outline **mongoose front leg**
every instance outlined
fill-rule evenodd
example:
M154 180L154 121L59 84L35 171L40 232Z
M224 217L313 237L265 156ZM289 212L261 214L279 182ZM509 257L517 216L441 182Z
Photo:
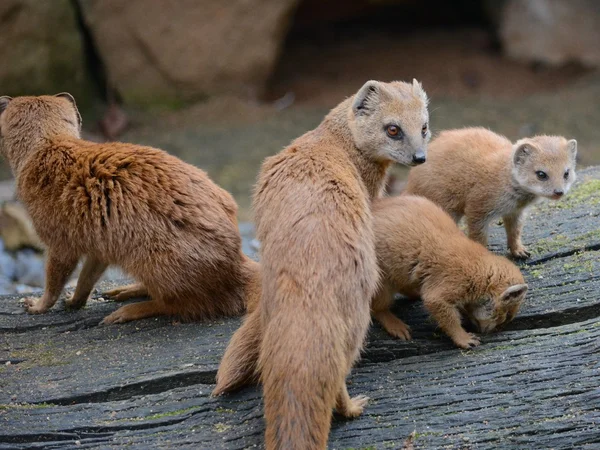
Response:
M523 227L522 210L517 212L503 217L503 221L507 236L507 245L513 257L523 259L527 258L531 256L530 252L524 247L521 241L521 236Z
M128 285L122 286L103 292L103 295L107 296L113 300L118 302L128 300L134 298L147 297L149 296L147 288L141 283L135 283Z
M345 418L355 418L362 414L364 407L369 402L369 397L362 395L360 395L350 398L347 387L345 380L336 400L336 411Z
M71 298L66 300L65 303L66 307L72 309L77 309L81 308L85 305L94 286L106 269L108 265L91 256L88 256L85 261L84 265L78 279L75 291Z
M167 314L162 304L154 300L149 300L123 306L106 317L104 319L101 323L105 325L115 323L123 323L144 318L152 317Z
M403 340L411 340L410 328L400 319L391 312L390 308L393 302L393 290L389 283L385 282L377 294L373 297L371 307L373 318L378 321L388 334Z
M424 290L423 295L424 305L436 321L440 327L453 341L458 346L466 349L480 345L480 340L476 335L466 332L461 324L461 317L458 309L440 296L436 295L435 290L430 291Z
M36 314L45 313L55 304L63 290L67 282L77 265L79 257L75 255L57 251L50 248L48 251L46 266L46 284L44 293L41 299L30 297L24 300L27 313Z

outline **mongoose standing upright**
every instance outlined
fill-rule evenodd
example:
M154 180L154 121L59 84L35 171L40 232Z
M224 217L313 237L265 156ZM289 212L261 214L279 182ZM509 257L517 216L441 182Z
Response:
M487 245L487 227L495 219L502 216L507 235L508 247L512 255L517 258L526 258L530 255L521 242L524 209L538 198L558 199L567 193L575 179L577 141L554 136L539 136L519 140L513 145L508 139L483 128L466 128L443 132L430 143L427 164L411 170L404 193L424 196L442 207L458 222L465 215L470 237L483 245Z
M409 327L390 311L394 294L398 292L413 297L421 297L425 307L432 315L442 329L459 347L468 348L479 344L479 340L474 334L466 333L461 324L461 316L465 316L481 332L490 332L515 316L527 291L527 286L521 273L516 265L503 256L495 255L480 244L466 237L447 213L426 198L408 195L376 200L372 206L377 254L382 274L382 284L372 303L373 316L391 335L404 339L410 339Z
M236 216L237 205L228 193L214 184L204 172L160 150L123 143L97 144L80 139L81 118L72 96L65 93L54 96L0 98L0 122L1 150L9 162L17 182L17 192L26 207L38 234L47 247L46 288L41 299L27 298L26 307L29 313L44 313L55 304L80 258L86 257L73 297L67 301L67 307L78 308L84 306L95 283L109 264L118 265L144 285L153 300L126 305L106 317L104 323L123 322L158 315L175 315L187 320L243 314L248 288L252 288L259 273L258 264L243 256Z
M260 343L259 367L264 390L267 449L326 449L333 407L348 418L360 415L366 397L349 398L344 379L360 352L370 320L370 301L379 279L369 201L379 196L384 186L387 169L392 162L412 165L424 162L429 133L426 95L419 83L385 82L368 81L356 94L333 109L319 127L295 140L289 147L264 162L255 191L254 202L258 238L261 242L262 294L260 305L247 319L235 335L224 357L218 381L227 383L229 360L238 356L247 343ZM249 352L244 361L249 361L257 354ZM218 385L214 393L219 393L222 386Z

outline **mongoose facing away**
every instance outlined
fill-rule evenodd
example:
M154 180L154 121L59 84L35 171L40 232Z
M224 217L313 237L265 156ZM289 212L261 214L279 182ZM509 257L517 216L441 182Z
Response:
M85 257L85 262L73 296L67 302L67 307L78 308L84 306L95 283L109 263L120 266L145 286L153 300L126 305L106 317L104 323L122 322L158 315L176 315L185 320L243 314L246 289L258 275L258 264L243 256L236 216L236 203L228 193L214 184L204 172L160 150L142 146L120 143L97 144L80 139L81 119L73 97L66 93L55 96L0 98L0 121L1 149L10 164L17 181L17 192L26 207L38 234L47 247L46 287L42 299L27 298L26 307L29 313L44 313L55 304L80 258Z
M465 215L470 237L483 245L487 245L487 227L493 220L502 217L506 231L509 251L515 258L525 258L531 256L521 242L524 209L537 199L542 198L558 199L567 193L575 179L577 141L554 136L539 136L519 140L513 145L508 139L483 128L466 128L445 131L432 141L429 147L427 164L411 170L404 193L424 196L441 206L458 222Z
M218 378L226 384L235 363L228 363L247 348L243 342L260 343L259 364L264 391L267 449L322 449L326 447L333 407L348 418L359 415L367 398L349 398L344 379L360 352L370 320L369 305L378 283L378 269L375 253L370 201L379 196L384 187L386 172L392 162L412 165L424 162L429 133L426 95L419 83L386 83L369 81L353 96L334 108L318 127L295 140L289 147L264 162L255 191L254 202L258 238L261 242L262 294L260 305L245 321L233 338L223 359ZM251 352L245 356L246 363L258 355ZM214 393L222 392L220 383Z
M474 334L466 333L461 324L461 316L465 317L481 332L490 332L515 316L527 291L527 286L521 273L516 265L503 256L495 255L480 244L469 239L461 232L451 217L435 204L422 197L407 195L376 200L373 204L374 229L376 237L377 255L382 273L382 284L372 303L372 315L391 335L404 339L410 339L409 327L390 311L394 294L398 292L413 297L421 297L425 307L443 330L459 347L468 348L479 344L479 340Z

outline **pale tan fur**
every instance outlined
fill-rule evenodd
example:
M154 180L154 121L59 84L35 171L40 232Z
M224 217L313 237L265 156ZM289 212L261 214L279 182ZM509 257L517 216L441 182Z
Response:
M521 242L524 209L538 198L558 198L567 193L575 179L577 141L554 136L539 136L519 140L513 145L508 139L483 128L467 128L445 131L432 141L429 147L427 164L411 169L404 193L424 196L441 206L457 221L465 216L470 237L483 245L487 244L488 225L495 219L502 217L507 234L508 247L513 257L524 258L530 255ZM535 173L542 171L549 177L541 181Z
M55 96L0 98L0 127L2 152L10 164L17 181L17 193L25 205L37 232L47 247L46 289L41 299L30 298L25 301L29 313L44 313L54 305L79 260L85 256L85 263L74 294L67 302L69 308L83 308L98 278L109 264L120 266L145 286L153 300L123 306L106 318L103 323L123 322L163 314L192 320L241 314L254 285L259 285L259 265L243 255L236 217L237 205L228 193L214 184L204 172L160 150L123 143L98 144L80 139L81 120L73 98L68 93Z
M348 418L359 415L367 399L361 395L350 400L345 385L345 378L360 352L370 320L369 307L370 299L377 287L378 273L369 201L380 195L384 186L387 167L393 161L410 164L423 162L428 138L426 98L420 85L395 82L389 84L371 81L366 83L357 94L332 110L319 127L299 138L279 154L265 161L257 184L254 201L258 237L260 241L263 273L261 302L232 338L219 370L216 394L224 392L229 380L253 374L257 357L264 389L267 449L321 449L326 447L333 407ZM402 129L404 139L391 138L387 135L390 122Z
M517 266L504 257L493 254L480 244L469 239L459 230L453 219L439 207L423 197L411 196L402 196L377 200L373 203L374 228L376 236L377 255L382 273L383 284L372 302L373 315L389 333L402 339L410 339L410 329L389 310L396 292L413 297L421 297L425 307L431 314L441 328L459 347L466 348L479 344L479 339L474 335L466 332L461 325L461 318L465 317L482 332L490 332L515 316L528 288Z

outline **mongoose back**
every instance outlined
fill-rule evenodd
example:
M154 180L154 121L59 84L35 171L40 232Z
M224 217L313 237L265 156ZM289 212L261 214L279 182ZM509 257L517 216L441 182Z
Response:
M558 199L567 193L575 179L577 141L554 136L539 136L519 140L513 145L508 139L483 128L466 128L443 132L430 143L427 164L411 170L404 193L424 196L442 207L457 221L465 215L470 237L483 245L487 245L487 227L494 220L502 216L507 235L508 247L512 255L517 258L526 258L530 255L521 242L524 209L538 198Z
M41 299L26 299L26 308L31 313L43 313L54 305L80 258L86 258L74 295L67 302L67 307L78 308L84 306L95 283L109 263L120 266L145 286L152 300L123 306L104 319L105 323L122 322L158 315L175 315L185 320L191 320L242 314L244 310L246 289L258 275L258 264L243 256L236 216L237 205L228 193L214 184L204 172L158 149L122 143L97 144L80 139L81 119L73 97L66 93L55 96L0 98L0 128L2 152L9 162L16 178L18 195L25 205L37 232L47 247L47 279L45 291Z
M385 83L369 81L353 96L334 108L318 127L295 140L289 147L264 162L255 191L254 204L258 237L261 242L262 295L259 307L247 319L235 335L224 357L222 366L234 367L226 361L238 355L245 339L260 344L259 367L264 390L267 449L326 449L333 407L349 418L361 413L366 397L349 398L344 379L360 352L370 320L369 305L378 283L378 269L375 253L370 201L379 195L384 187L387 168L393 162L412 165L424 162L429 135L426 95L419 83ZM219 379L227 379L225 368ZM257 354L247 355L246 362Z
M527 286L521 273L516 265L503 256L495 255L480 244L469 239L461 232L451 217L435 204L423 197L411 196L382 198L373 203L374 228L376 237L377 255L382 273L382 284L372 303L373 315L391 335L404 339L410 339L409 328L389 310L396 292L413 297L421 297L425 307L443 330L459 347L466 348L480 344L475 335L466 332L461 325L461 316L466 317L480 332L490 332L515 316L527 291Z

